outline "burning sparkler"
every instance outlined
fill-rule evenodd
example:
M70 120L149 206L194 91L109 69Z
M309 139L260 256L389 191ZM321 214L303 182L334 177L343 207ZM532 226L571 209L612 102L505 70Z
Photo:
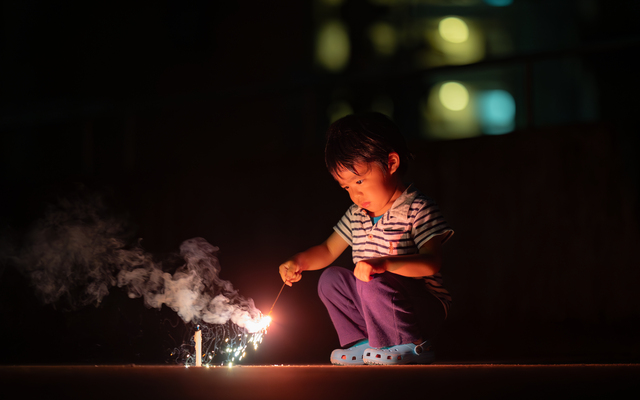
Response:
M231 365L240 361L246 357L246 351L251 346L255 352L262 341L271 321L271 316L261 316L254 322L241 327L231 322L216 325L206 324L197 325L190 345L183 345L182 351L176 349L173 353L184 363L185 367L198 366L209 367L223 365ZM192 355L189 349L195 347L195 351Z
M187 353L185 363L186 368L194 365L207 367L226 364L231 367L234 363L242 360L246 355L246 349L250 346L256 351L272 321L271 313L286 284L284 284L280 290L267 316L261 314L253 320L245 321L242 328L237 325L230 323L223 325L196 325L193 341L195 348L195 355ZM202 347L203 342L206 348L203 354Z
M269 310L268 316L270 316L273 309L283 290L286 285L286 281L282 286L274 302L271 307L270 312Z

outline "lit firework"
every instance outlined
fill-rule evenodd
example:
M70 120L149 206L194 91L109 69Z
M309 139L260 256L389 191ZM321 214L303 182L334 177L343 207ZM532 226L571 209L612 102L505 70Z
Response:
M271 321L271 317L261 315L256 320L245 323L245 328L229 321L224 324L201 324L193 327L190 335L191 339L189 345L183 345L181 350L175 349L172 355L176 356L178 362L183 362L186 367L196 366L196 355L193 350L197 347L192 335L198 328L201 332L202 348L201 360L202 366L207 367L233 364L241 361L246 355L247 348L252 347L255 351L261 343Z

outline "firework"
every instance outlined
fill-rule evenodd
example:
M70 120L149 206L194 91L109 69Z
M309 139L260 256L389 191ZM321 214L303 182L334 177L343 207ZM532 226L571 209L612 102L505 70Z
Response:
M262 342L271 321L271 317L261 315L256 320L246 324L242 327L230 321L224 324L208 324L204 323L197 325L193 328L192 341L187 345L183 345L181 349L174 349L172 356L176 357L178 363L184 363L185 367L198 366L208 367L226 365L230 366L242 361L247 356L247 350L252 347L254 352ZM195 348L195 352L190 351Z

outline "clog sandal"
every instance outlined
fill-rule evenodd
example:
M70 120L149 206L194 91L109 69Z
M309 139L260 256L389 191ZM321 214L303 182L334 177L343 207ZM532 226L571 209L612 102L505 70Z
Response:
M418 345L412 343L393 346L380 348L368 348L364 351L363 360L364 364L385 365L422 364L429 364L436 360L428 340Z
M363 339L355 344L355 345L346 349L337 349L332 351L330 359L332 364L337 365L342 365L346 366L355 365L364 365L363 358L363 354L365 350L369 347L369 343L367 339Z

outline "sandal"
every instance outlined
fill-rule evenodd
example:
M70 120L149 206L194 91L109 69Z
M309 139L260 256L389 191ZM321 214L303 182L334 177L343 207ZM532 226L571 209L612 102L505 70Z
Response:
M412 343L386 347L380 348L368 348L364 351L363 360L365 364L384 365L422 364L431 364L435 359L434 353L429 342L426 341L418 345Z
M337 365L349 366L350 365L364 365L363 358L363 354L365 350L369 347L369 343L367 339L363 339L352 346L346 349L337 349L332 351L330 359L332 364Z

